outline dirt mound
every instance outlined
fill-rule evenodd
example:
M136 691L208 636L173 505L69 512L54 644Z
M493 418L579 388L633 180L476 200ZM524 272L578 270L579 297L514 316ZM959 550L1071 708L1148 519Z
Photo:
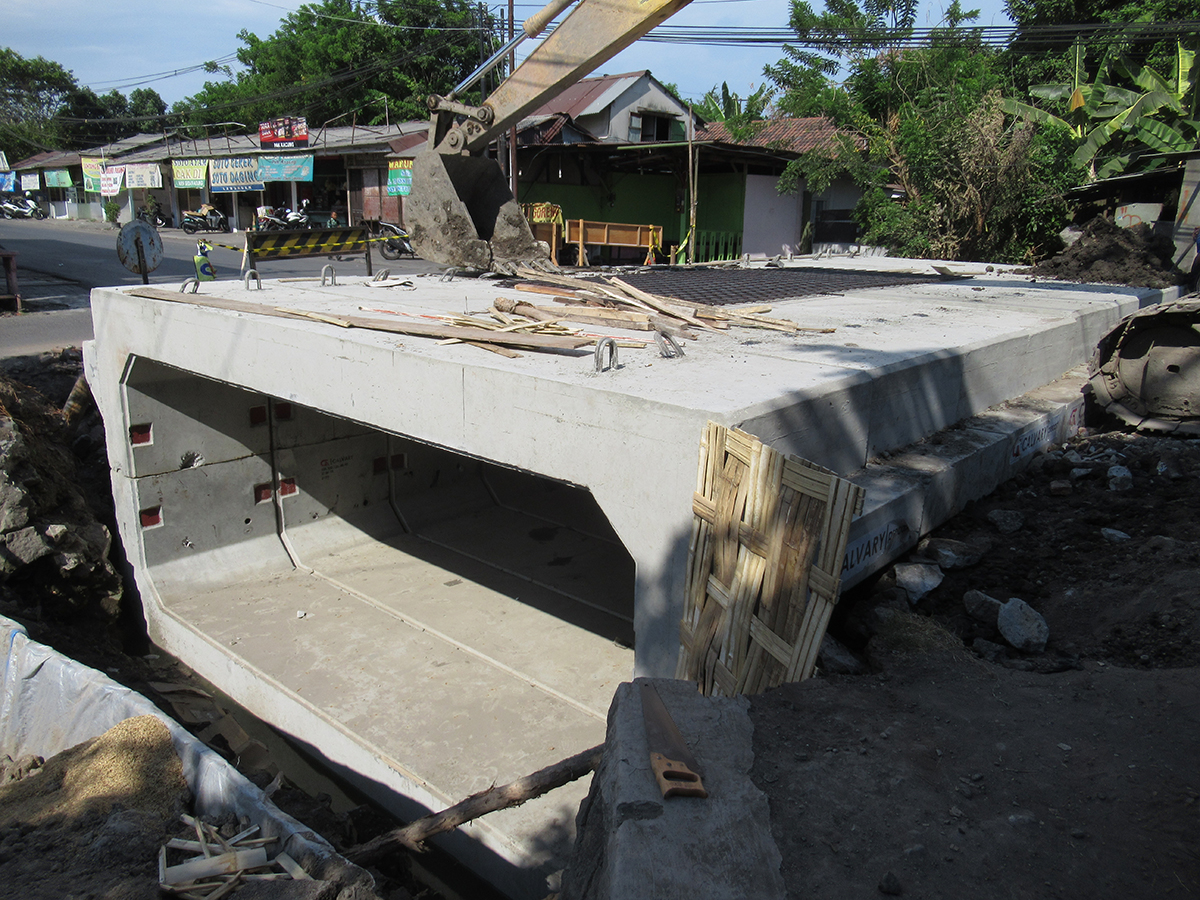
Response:
M157 850L169 835L179 831L179 814L186 809L190 794L169 732L157 717L143 716L123 721L102 735L60 753L39 766L26 764L18 767L19 779L0 786L0 885L0 896L33 900L79 896L102 898L154 898L158 896Z
M1143 224L1130 228L1120 228L1106 218L1096 217L1083 226L1082 236L1061 253L1024 272L1030 274L1075 282L1118 284L1139 287L1165 288L1186 283L1188 277L1174 265L1175 245L1169 237L1154 233L1149 225Z

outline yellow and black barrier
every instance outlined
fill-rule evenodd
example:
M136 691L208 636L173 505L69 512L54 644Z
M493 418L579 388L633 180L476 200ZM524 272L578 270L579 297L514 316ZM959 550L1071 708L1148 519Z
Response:
M248 268L254 268L258 259L299 258L317 256L345 256L363 254L366 260L367 275L373 274L370 247L371 238L367 229L359 227L319 229L258 231L246 231L244 254Z

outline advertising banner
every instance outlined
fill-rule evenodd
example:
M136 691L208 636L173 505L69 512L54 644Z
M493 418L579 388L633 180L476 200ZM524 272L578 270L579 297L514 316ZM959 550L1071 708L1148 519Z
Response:
M313 181L313 156L285 156L259 157L258 162L258 169L261 182Z
M172 161L173 175L175 187L179 189L203 189L206 184L208 164L208 159L178 159Z
M29 192L38 191L40 188L40 180L38 172L30 174L21 174L20 179L21 185L20 190Z
M68 170L63 169L61 170L46 170L44 174L47 187L55 187L68 188L73 187L73 182Z
M101 175L100 182L101 187L100 191L102 197L113 197L118 195L121 191L125 168L124 166L113 166L105 168Z
M16 172L0 172L0 192L11 192L15 190L16 178Z
M101 178L103 171L103 164L101 159L89 158L82 158L81 163L84 181L84 188L85 192L96 193L100 193L101 189Z
M305 117L283 117L260 123L259 127L260 143L260 149L285 149L302 148L308 146L308 136L307 123Z
M127 187L131 189L136 188L159 188L163 187L161 168L156 164L130 164L126 166L125 178Z
M214 193L225 193L241 191L264 191L264 184L259 176L257 160L252 158L222 158L210 160L210 187Z
M390 196L407 196L411 193L413 170L413 159L392 159L388 161L389 167L386 194Z
M6 155L4 151L0 151L0 170L8 170L9 167Z

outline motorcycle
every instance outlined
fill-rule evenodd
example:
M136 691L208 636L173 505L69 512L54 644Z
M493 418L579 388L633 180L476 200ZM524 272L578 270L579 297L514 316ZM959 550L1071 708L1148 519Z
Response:
M290 228L283 217L277 214L273 207L258 207L256 221L256 227L258 231L286 230Z
M208 204L203 204L198 211L184 210L181 228L188 234L193 234L199 231L215 231L226 232L230 230L227 218L224 213Z
M373 237L380 239L379 244L380 253L383 258L389 260L396 260L405 255L415 258L415 253L408 232L397 224L379 221L368 224Z
M0 213L6 218L22 219L26 218L41 219L47 218L46 212L27 198L13 195L7 198L0 204Z
M152 213L151 208L142 206L137 215L137 218L157 228L165 227L167 223L166 219L158 208L155 208Z
M300 210L294 211L286 208L283 212L283 219L285 226L290 229L308 229L317 227L315 222L309 216L307 210L309 200L302 200Z

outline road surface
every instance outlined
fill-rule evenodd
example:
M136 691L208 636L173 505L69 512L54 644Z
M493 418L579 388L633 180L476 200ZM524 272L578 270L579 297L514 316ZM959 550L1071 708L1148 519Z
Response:
M0 220L0 248L17 251L18 280L24 312L20 315L0 314L0 359L77 346L93 336L88 298L93 287L141 284L141 276L128 270L116 257L117 229L104 223L84 220ZM241 249L243 234L213 234L190 236L177 229L161 228L165 258L149 276L150 283L174 288L195 275L194 259L197 239L203 237L213 245L209 255L215 267L218 280L229 280L241 287ZM366 277L366 264L362 256L336 260L323 257L259 262L257 270L262 278L319 276L324 265L333 265L339 277ZM372 252L375 274L387 267L394 275L434 272L440 267L422 260L385 261Z

